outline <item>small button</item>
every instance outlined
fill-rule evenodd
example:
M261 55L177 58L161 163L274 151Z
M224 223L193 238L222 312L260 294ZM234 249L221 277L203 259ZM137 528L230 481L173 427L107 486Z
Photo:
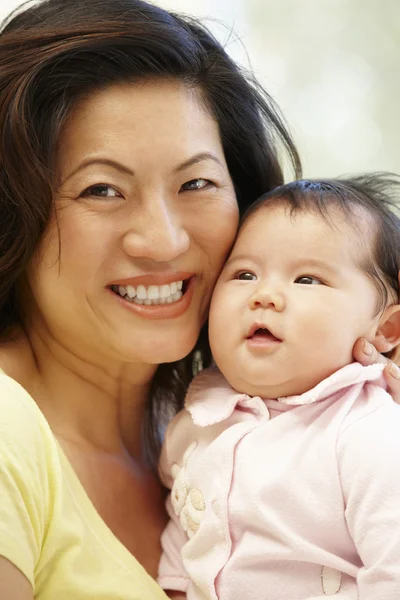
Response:
M221 512L221 505L220 501L216 499L212 503L212 509L215 515L219 516Z
M190 491L189 495L189 499L192 505L196 511L204 511L205 509L205 503L204 498L200 490L194 488Z
M321 579L322 587L324 595L334 595L338 594L341 588L342 582L342 573L336 569L325 566L323 566L321 572Z

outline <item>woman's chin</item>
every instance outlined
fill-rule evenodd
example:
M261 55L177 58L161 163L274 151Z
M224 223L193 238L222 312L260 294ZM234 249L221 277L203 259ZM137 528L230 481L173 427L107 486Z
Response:
M186 332L183 336L176 335L167 337L164 335L151 339L144 340L138 345L133 346L126 344L122 348L121 343L117 345L116 349L123 362L139 363L153 365L158 365L164 363L170 363L178 361L186 357L192 351L196 344L198 338L199 332L190 335Z
M197 341L197 336L191 343L179 344L174 344L174 347L171 347L162 351L157 352L156 357L153 353L152 359L153 357L152 364L172 363L184 359L193 349Z

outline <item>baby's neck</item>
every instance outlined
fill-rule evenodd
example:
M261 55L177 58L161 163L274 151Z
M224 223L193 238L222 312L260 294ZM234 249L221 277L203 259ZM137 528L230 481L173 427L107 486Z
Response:
M317 377L315 373L306 374L299 379L290 379L272 384L269 382L265 384L254 385L250 380L247 386L247 380L241 385L237 385L237 381L233 381L233 379L226 378L231 387L240 393L243 393L251 397L259 397L265 399L275 400L275 399L301 396L313 390L318 385L350 363L344 365L340 365L337 369L326 369L322 377Z

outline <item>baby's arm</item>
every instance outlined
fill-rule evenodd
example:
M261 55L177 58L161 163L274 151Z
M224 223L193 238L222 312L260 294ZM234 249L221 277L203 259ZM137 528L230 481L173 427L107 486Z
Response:
M169 591L170 597L177 598L185 598L189 582L189 579L183 564L181 553L182 548L188 539L179 522L179 518L175 514L172 507L170 495L167 501L167 508L170 518L161 538L162 550L162 554L159 567L158 581L162 588ZM171 596L172 592L178 595Z
M161 456L159 470L162 481L170 490L174 483L174 507L171 492L167 499L166 506L169 517L169 521L161 537L162 554L159 566L158 582L170 597L176 599L185 599L189 583L189 578L183 564L181 552L184 545L189 540L180 523L180 512L185 502L187 491L185 476L185 451L186 447L185 422L188 416L185 410L174 418L167 430Z
M337 453L345 505L345 515L349 530L357 549L363 565L357 577L359 600L376 600L380 598L387 600L398 600L400 596L400 413L400 407L390 401L376 408L371 414L359 419L347 427L342 433L338 442Z

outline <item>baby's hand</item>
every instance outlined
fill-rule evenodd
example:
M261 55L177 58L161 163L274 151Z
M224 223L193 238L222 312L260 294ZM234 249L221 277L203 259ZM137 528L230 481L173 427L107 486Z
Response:
M388 385L388 390L396 403L400 404L400 370L397 364L400 364L400 347L398 346L393 352L391 359L389 359L378 352L374 346L364 339L360 338L355 344L353 350L353 356L355 360L366 366L377 363L385 363L384 375Z

